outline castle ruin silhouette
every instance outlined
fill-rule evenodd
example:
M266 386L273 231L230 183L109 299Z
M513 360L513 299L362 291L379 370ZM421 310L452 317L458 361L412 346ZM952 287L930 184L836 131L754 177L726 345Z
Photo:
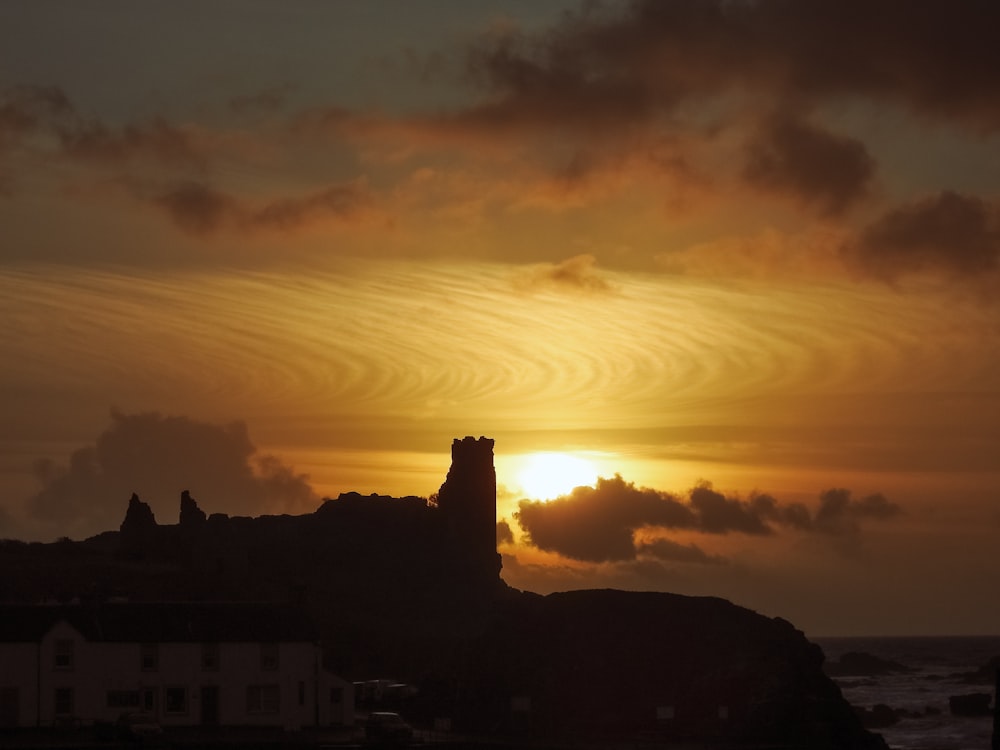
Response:
M47 545L46 556L27 549L15 561L24 576L3 582L10 600L26 580L21 599L57 585L61 594L98 600L120 596L137 601L293 601L316 625L326 668L355 681L390 676L420 687L417 702L407 707L409 717L425 722L447 715L461 731L531 737L655 737L658 741L716 738L767 746L886 750L882 739L865 731L835 684L822 672L823 652L784 619L769 618L721 599L651 592L573 591L543 596L510 588L503 581L496 546L496 480L492 439L467 437L452 441L452 464L435 499L344 493L308 514L240 517L203 513L189 491L182 494L179 524L158 525L149 506L133 495L120 529L77 543Z
M494 466L494 441L488 437L453 439L451 468L435 497L370 495L348 492L324 501L313 513L294 516L274 515L253 518L214 513L206 515L188 489L181 494L179 523L158 524L150 506L133 493L118 533L118 558L134 562L174 563L199 570L203 575L192 585L198 598L211 598L213 587L232 595L234 583L241 577L254 578L257 591L280 572L296 567L303 558L314 563L301 577L317 584L313 571L323 569L323 586L356 589L366 584L392 594L407 586L441 592L452 586L491 592L503 585L500 575L502 563L496 548L496 474ZM134 596L135 592L108 592Z
M496 549L496 474L494 464L494 440L486 437L475 438L468 436L463 439L454 439L452 446L452 462L445 481L438 492L437 503L446 524L459 560L484 576L499 577L502 566L501 558Z

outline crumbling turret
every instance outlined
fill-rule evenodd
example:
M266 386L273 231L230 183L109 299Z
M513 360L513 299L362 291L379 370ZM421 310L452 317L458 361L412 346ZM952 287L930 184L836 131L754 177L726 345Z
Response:
M120 526L120 551L124 556L137 559L143 557L156 545L159 528L152 510L148 504L140 500L137 494L133 493L130 498L129 503L125 517Z
M158 526L151 508L148 504L140 500L137 494L133 493L130 498L126 514L120 526L120 533L124 536L140 535L146 533L154 533Z
M494 579L499 579L501 560L496 551L496 475L493 459L494 439L468 437L452 441L452 463L446 478L438 493L438 507L444 517L455 548L466 563L470 577L488 576Z
M199 508L195 499L191 497L189 491L184 490L181 495L179 523L182 528L195 528L206 522L206 513Z

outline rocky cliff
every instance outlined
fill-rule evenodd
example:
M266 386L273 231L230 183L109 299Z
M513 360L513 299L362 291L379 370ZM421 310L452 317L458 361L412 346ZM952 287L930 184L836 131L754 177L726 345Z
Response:
M835 684L822 673L823 652L786 621L765 617L724 600L657 593L598 590L560 593L542 597L524 594L497 612L482 640L469 674L477 676L477 691L470 711L480 711L479 721L503 723L513 731L589 736L641 736L666 740L696 739L813 748L885 748L882 739L865 731Z

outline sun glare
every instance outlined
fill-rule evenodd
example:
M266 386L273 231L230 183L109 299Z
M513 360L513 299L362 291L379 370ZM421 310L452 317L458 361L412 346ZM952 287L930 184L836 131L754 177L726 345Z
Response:
M591 461L574 454L551 452L537 452L524 457L522 468L516 474L521 489L528 498L540 500L548 500L570 493L576 486L595 485L599 473Z

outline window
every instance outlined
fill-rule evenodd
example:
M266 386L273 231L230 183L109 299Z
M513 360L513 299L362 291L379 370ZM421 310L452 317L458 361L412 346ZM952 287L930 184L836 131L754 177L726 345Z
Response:
M140 656L140 665L142 671L157 671L159 666L159 651L158 644L152 643L147 643L140 646L141 651Z
M140 697L138 690L108 690L106 696L108 708L134 709L139 707Z
M73 692L72 688L61 687L55 688L54 699L54 712L57 717L64 717L73 715Z
M254 714L277 713L280 707L280 693L278 685L252 685L247 687L247 713Z
M220 666L220 649L218 643L204 643L202 646L202 653L201 662L203 671L218 671Z
M304 681L298 681L298 702L299 706L305 706L306 690L306 686Z
M268 671L273 670L277 670L279 665L279 651L277 643L260 643L260 669Z
M58 670L72 670L74 666L74 641L67 639L59 639L55 641L54 668Z
M330 701L331 705L339 706L343 700L343 688L339 687L331 687L330 692Z
M187 688L183 687L168 687L164 689L164 712L170 714L182 714L187 713L188 708L187 703Z

